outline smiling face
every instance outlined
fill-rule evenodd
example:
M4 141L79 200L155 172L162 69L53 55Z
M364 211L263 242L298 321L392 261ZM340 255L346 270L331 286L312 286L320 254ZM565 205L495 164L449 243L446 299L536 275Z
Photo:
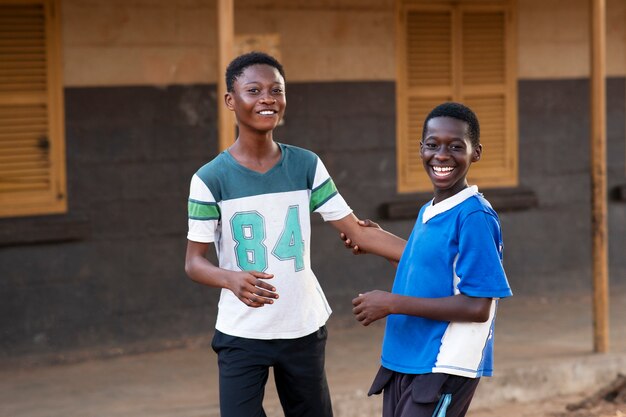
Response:
M235 112L240 136L249 133L259 134L270 132L276 127L283 116L286 107L285 84L284 79L276 68L263 64L257 64L248 67L236 79L233 85L233 91L226 94L225 99L227 107Z
M420 145L420 154L425 169L434 187L435 197L435 204L450 197L467 187L466 177L470 167L471 163L478 161L482 152L482 146L473 147L467 133L468 124L464 121L449 117L436 117L429 120L426 128L424 137Z

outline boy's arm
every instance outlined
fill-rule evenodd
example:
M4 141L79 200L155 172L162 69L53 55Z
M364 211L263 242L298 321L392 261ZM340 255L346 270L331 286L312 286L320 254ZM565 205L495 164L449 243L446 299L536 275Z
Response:
M261 307L267 304L272 304L274 299L279 298L275 288L262 280L273 278L273 275L255 271L230 271L216 266L205 258L210 244L191 241L188 241L185 264L185 271L190 278L198 283L212 287L223 288L230 290L242 302L250 307Z
M363 251L381 256L393 262L399 261L407 241L388 232L376 227L369 227L359 224L359 219L352 213L339 220L329 222L350 241L351 247L357 247Z
M390 314L400 314L420 317L434 320L456 322L485 322L489 319L492 298L482 298L470 297L462 294L439 298L422 298L399 295L383 291L375 290L358 296L353 301L353 312L359 322L365 326Z

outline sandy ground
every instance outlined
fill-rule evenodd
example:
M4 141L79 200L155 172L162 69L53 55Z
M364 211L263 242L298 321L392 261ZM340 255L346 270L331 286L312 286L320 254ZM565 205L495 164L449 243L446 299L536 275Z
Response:
M622 319L626 314L626 290L612 290L611 317L611 356L592 354L591 294L580 293L564 295L551 299L535 297L515 297L501 303L496 332L496 376L482 381L468 417L587 417L626 417L624 408L606 406L600 409L566 414L565 405L579 401L602 387L613 372L626 372L626 325ZM157 352L99 358L73 363L39 366L26 366L18 360L0 365L0 416L13 417L149 417L215 417L219 415L216 359L209 347L210 334L180 348ZM380 396L368 398L365 394L377 369L384 323L377 323L366 328L360 326L349 317L334 317L329 324L329 339L327 347L327 370L336 417L357 417L380 416ZM269 417L283 416L271 378L266 391L265 407ZM588 378L585 390L567 379ZM591 373L596 368L607 377L603 379ZM561 369L578 368L572 377ZM562 374L561 380L548 378Z

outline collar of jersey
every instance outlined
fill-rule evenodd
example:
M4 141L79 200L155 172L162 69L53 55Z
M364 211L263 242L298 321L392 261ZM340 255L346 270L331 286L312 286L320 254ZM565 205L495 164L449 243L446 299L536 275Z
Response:
M433 200L431 200L430 205L425 208L422 219L422 224L427 222L434 217L451 209L460 204L468 198L478 194L478 187L475 185L464 189L453 196L446 199L442 201L435 205L433 205Z
M286 153L286 147L282 143L276 142L280 148L281 152L281 156L278 162L272 167L267 171L263 173L258 172L248 168L238 162L233 156L228 149L223 152L230 164L238 170L243 172L249 175L253 175L259 177L263 177L271 175L275 171L282 165L285 159Z

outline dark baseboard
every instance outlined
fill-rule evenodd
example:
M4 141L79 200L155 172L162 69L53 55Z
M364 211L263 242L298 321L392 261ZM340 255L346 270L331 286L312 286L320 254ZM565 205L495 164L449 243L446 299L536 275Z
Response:
M502 212L526 210L534 208L538 206L538 199L536 195L532 190L520 187L515 188L504 188L480 190L483 194L497 212ZM421 207L432 198L432 193L420 193L412 195L410 200L389 202L382 204L379 209L381 218L388 220L416 219Z
M54 216L44 216L4 219L0 223L0 246L6 246L27 245L73 241L87 239L91 234L91 227L90 223L87 219L69 215L58 215Z

